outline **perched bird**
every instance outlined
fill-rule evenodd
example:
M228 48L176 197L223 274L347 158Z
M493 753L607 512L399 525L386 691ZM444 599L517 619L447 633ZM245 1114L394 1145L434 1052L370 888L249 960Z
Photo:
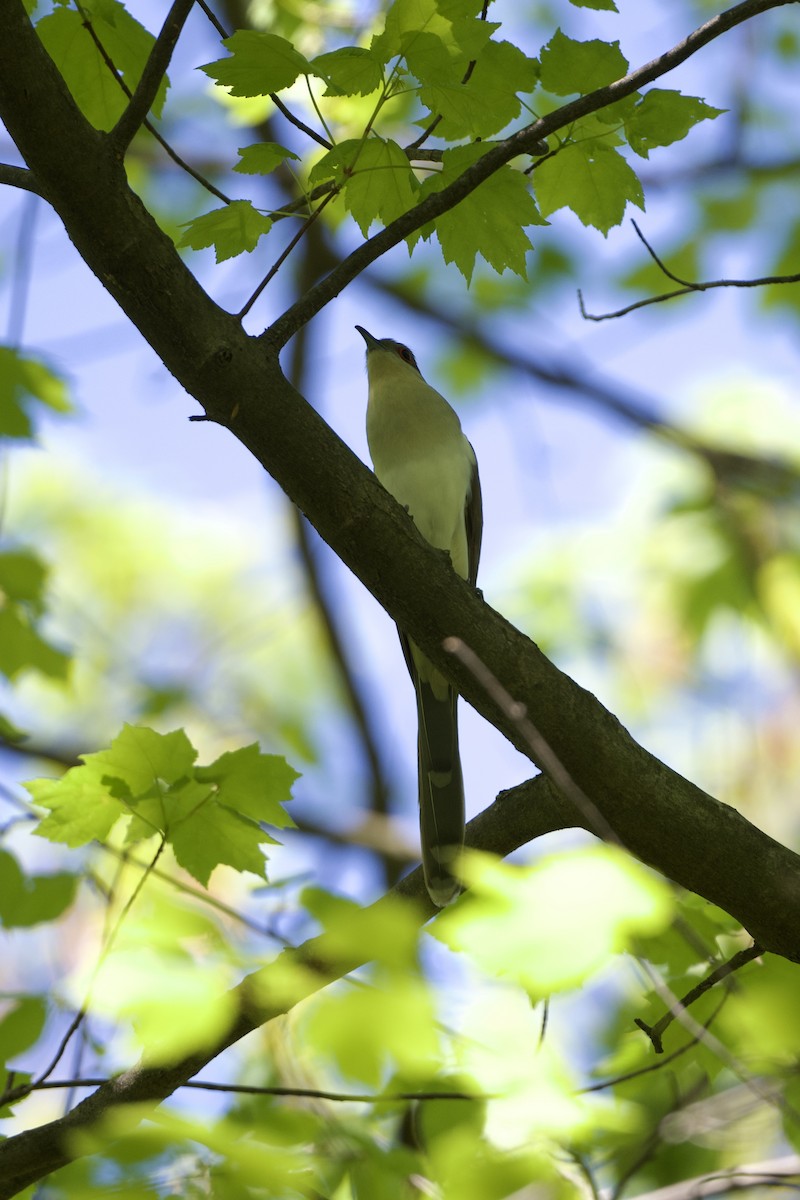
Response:
M411 349L394 340L376 338L360 326L355 326L366 342L368 379L367 436L375 473L382 484L408 511L420 532L433 546L448 551L455 571L475 586L482 536L482 503L476 456L451 405L423 379ZM422 859L427 889L436 906L443 907L457 895L460 887L452 872L453 862L464 842L464 791L458 744L457 692L400 628L402 649L416 690L418 717L418 779Z

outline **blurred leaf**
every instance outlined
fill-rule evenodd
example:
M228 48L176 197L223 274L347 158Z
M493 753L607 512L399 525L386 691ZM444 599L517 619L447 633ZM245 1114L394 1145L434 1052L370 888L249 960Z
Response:
M12 604L0 598L0 670L8 679L13 679L23 671L33 670L55 679L66 679L70 661L69 656L48 643L39 633L24 608Z
M347 898L334 895L319 888L305 888L300 899L306 910L322 924L326 934L326 944L334 958L350 959L355 955L365 961L376 961L395 968L413 967L416 963L419 934L419 922L413 907L390 895L383 900L379 908L364 908Z
M29 438L33 430L29 408L32 399L55 411L65 413L70 411L65 382L39 359L25 356L8 347L0 346L0 437L17 438Z
M24 874L16 859L9 851L0 849L0 923L7 928L32 926L57 919L73 902L77 888L78 876L64 872L55 874L32 876Z
M545 997L554 992L573 988L601 968L611 954L623 951L637 934L653 933L667 926L673 908L668 886L624 854L607 846L550 856L533 868L514 868L486 856L470 852L464 854L463 874L471 892L456 906L442 913L431 932L454 950L465 952L485 971L500 978L516 980L534 997Z
M395 971L380 974L362 986L342 985L313 1002L304 1024L307 1036L317 1052L331 1055L342 1075L378 1088L389 1071L411 1080L428 1078L436 1069L439 1049L432 996L423 980Z
M41 996L10 996L0 994L0 1054L0 1064L16 1058L33 1046L39 1039L44 1028L46 1017L46 1004Z

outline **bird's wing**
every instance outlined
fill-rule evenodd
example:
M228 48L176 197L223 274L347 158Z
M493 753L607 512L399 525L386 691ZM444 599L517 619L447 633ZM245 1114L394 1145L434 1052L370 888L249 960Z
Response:
M476 585L482 538L483 523L482 495L477 462L473 452L473 465L471 481L465 504L465 520L468 555L468 582L474 587Z

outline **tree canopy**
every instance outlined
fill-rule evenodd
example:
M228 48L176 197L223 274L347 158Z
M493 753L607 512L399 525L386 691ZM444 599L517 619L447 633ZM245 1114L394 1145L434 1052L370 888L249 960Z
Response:
M130 1196L459 1198L722 1194L799 1180L800 858L795 854L800 561L795 512L800 487L790 386L798 310L797 129L792 104L800 41L795 0L746 0L732 7L553 0L527 8L500 0L401 0L379 4L175 0L168 13L116 0L0 1L0 120L8 322L0 353L0 430L9 451L0 569L1 794L0 917L6 939L0 1013L0 1197ZM529 507L494 511L498 547L504 519L514 535L491 557L480 593L458 578L325 418L335 380L364 414L356 339L336 356L351 303L426 342L425 374L488 431L477 453L498 490L514 470ZM412 741L396 718L396 694L410 687L360 584L449 678L499 738L477 733L462 898L435 918L406 832ZM547 439L566 500L530 508L530 491L545 488ZM147 358L94 370L117 336ZM154 394L126 417L127 390L148 372ZM278 489L235 492L253 463ZM530 387L552 405L531 436ZM58 341L90 312L89 342ZM691 403L669 396L672 378L693 379Z

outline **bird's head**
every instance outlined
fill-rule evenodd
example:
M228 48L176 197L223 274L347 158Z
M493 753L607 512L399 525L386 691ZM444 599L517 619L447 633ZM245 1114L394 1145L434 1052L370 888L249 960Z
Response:
M361 326L356 326L357 331L361 334L367 344L367 363L369 368L371 355L378 353L393 355L418 373L420 373L414 354L409 347L390 338L378 339Z

